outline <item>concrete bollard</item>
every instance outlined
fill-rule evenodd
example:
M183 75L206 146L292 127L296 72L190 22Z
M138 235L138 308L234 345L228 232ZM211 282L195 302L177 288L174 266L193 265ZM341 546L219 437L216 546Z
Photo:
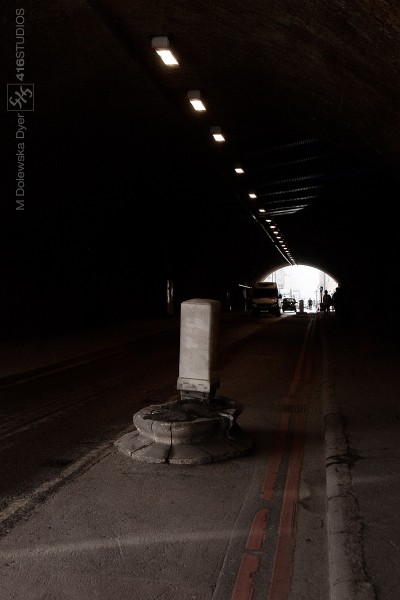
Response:
M153 463L186 464L203 464L244 455L251 451L254 444L242 431L236 420L242 410L242 406L228 398L216 396L215 392L220 384L218 365L218 345L220 302L215 300L201 299L192 299L181 304L181 324L179 374L177 386L181 396L177 401L145 407L133 415L133 423L137 429L124 435L114 443L120 452L135 459Z
M180 343L179 376L177 382L177 388L180 392L181 398L192 397L211 400L220 384L220 380L218 368L218 343L220 308L220 302L216 300L200 299L192 299L181 303L181 324Z

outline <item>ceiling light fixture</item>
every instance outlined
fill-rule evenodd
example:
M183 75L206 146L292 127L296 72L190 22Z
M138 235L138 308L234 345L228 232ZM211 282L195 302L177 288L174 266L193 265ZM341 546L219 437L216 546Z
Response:
M201 95L199 91L197 90L192 90L188 91L187 96L194 109L197 111L206 111L206 107L205 106L201 99Z
M254 193L250 193L248 194L249 198L253 199L257 198L257 195Z
M234 166L235 173L240 174L244 174L244 171L241 165L239 164L238 164Z
M224 136L222 134L221 128L216 126L215 127L211 127L211 132L215 141L218 142L224 142L225 140Z
M180 65L170 49L168 37L164 36L160 36L152 38L152 46L160 57L164 64L168 66L175 66Z

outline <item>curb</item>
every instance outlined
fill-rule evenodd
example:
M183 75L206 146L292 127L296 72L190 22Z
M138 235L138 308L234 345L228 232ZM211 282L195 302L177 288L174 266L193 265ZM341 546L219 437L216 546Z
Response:
M325 415L325 449L326 471L327 523L330 588L330 600L376 600L376 594L373 586L367 579L364 566L362 528L359 513L358 503L353 491L351 474L348 463L349 459L347 442L344 431L343 418L337 413Z
M329 600L376 600L376 594L374 586L368 581L364 568L364 560L362 526L357 499L353 489L350 467L349 449L345 429L344 419L334 398L335 394L334 384L335 380L330 352L323 333L323 376L322 393L324 416L327 527L329 582L330 591ZM331 389L329 382L333 385Z

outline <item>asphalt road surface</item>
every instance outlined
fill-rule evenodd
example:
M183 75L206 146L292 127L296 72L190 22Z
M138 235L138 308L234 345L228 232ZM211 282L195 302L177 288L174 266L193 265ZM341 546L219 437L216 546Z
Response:
M207 465L170 465L148 464L125 457L115 449L114 442L133 427L132 416L143 407L175 400L179 360L179 326L132 342L119 351L82 365L1 389L0 498L0 547L1 567L0 597L4 600L70 599L149 600L323 600L353 597L332 595L329 565L324 417L332 378L323 337L323 315L315 314L253 317L247 314L224 316L221 322L219 359L221 383L218 393L243 405L238 424L254 442L254 450L248 455ZM356 598L367 600L373 597L362 555L360 567L364 592ZM355 547L354 562L359 558Z

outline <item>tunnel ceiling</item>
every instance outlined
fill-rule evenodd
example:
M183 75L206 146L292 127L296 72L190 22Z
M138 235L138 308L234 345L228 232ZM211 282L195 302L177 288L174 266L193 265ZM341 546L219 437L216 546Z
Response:
M15 6L9 5L5 28L6 83L18 84L15 53L18 26L23 27L24 49L23 84L34 83L34 110L2 110L6 170L5 186L8 212L17 227L4 233L32 259L53 256L71 270L86 252L96 252L106 263L111 254L124 262L142 262L152 270L157 260L167 275L192 271L239 281L292 263L317 266L340 280L379 253L390 255L395 225L391 211L398 194L399 138L399 79L400 5L394 1L245 1L103 0L86 2L37 0L24 3L24 16L16 22ZM24 127L24 211L15 211L16 151L19 114ZM166 37L180 64L168 69L151 46L154 37ZM208 110L200 113L193 111L186 94L198 90ZM213 127L220 127L226 142L216 144L210 134ZM282 238L279 242L270 224L275 225ZM236 165L241 165L245 174L235 174Z

